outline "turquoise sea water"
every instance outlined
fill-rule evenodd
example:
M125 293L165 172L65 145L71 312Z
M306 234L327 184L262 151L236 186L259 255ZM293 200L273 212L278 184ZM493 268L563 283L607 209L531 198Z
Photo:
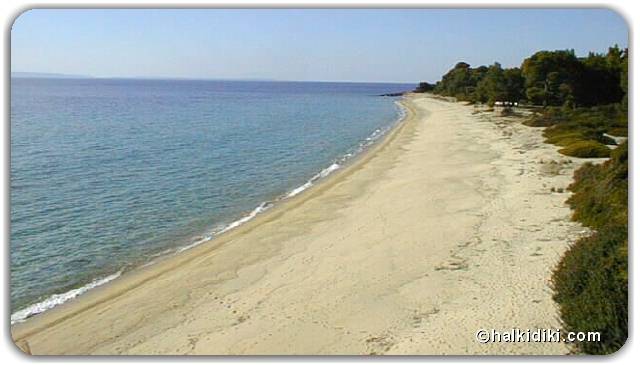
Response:
M25 79L12 79L11 88L11 291L12 321L18 321L50 308L114 278L124 271L151 261L155 257L180 251L206 241L268 209L279 200L296 194L343 165L382 135L398 120L400 111L393 98L377 95L411 89L414 85L341 83L96 79Z

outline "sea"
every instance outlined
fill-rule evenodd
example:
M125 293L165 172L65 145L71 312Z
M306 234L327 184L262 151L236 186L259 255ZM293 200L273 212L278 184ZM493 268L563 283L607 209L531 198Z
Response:
M297 195L347 164L381 138L401 120L403 113L395 97L380 95L412 90L414 84L192 80L11 78L10 223L10 286L11 322L15 323L52 308L116 278L125 272L207 242L267 211L279 202Z

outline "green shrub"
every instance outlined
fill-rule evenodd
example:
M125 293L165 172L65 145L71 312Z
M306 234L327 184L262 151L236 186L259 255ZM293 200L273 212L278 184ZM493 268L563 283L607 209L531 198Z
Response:
M558 145L556 146L566 147L577 142L580 142L585 141L584 138L576 137L567 137L555 141L553 144ZM549 143L551 142L546 142Z
M592 354L606 354L615 352L625 343L628 332L628 144L626 142L611 152L611 159L600 165L586 164L575 172L573 183L568 188L574 194L566 201L574 211L572 218L595 230L595 233L576 242L565 254L553 273L552 280L555 293L554 298L559 305L562 322L566 331L598 331L601 335L601 341L575 343L579 351Z
M611 152L611 159L601 165L586 164L575 172L574 181L568 188L574 194L566 201L573 210L573 219L581 222L591 228L598 229L614 222L619 225L626 224L627 219L628 191L628 142L627 141Z
M594 331L600 332L600 342L576 342L575 344L580 351L591 354L606 354L615 352L624 345L628 332L627 230L625 225L605 228L591 236L581 239L566 253L553 273L552 281L555 292L554 299L560 306L560 313L565 331L581 332Z
M547 129L544 134L546 138L545 143L553 144L561 146L566 146L572 143L577 141L581 141L585 140L584 135L580 132L571 132L549 133L551 129Z
M607 133L616 136L623 136L627 135L627 114L626 110L622 109L619 104L611 104L587 108L579 108L573 109L569 108L551 107L546 108L539 113L537 113L528 120L524 122L525 125L535 127L547 127L544 132L548 143L558 144L552 137L557 136L557 141L562 140L560 134L572 134L572 139L578 140L578 135L582 136L582 140L592 140L609 145L616 145L615 140L602 134ZM562 141L565 147L570 141Z
M606 146L601 143L595 141L589 140L584 141L578 141L570 144L564 148L560 149L559 152L565 155L570 156L584 158L591 158L608 157L611 150Z

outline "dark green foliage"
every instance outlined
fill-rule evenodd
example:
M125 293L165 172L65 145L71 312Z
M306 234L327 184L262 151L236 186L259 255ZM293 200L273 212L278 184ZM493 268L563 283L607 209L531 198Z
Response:
M576 342L577 349L587 354L609 354L617 351L626 341L628 329L627 290L627 243L625 226L618 229L608 229L579 240L564 256L553 275L553 283L555 291L554 300L560 304L560 314L566 331L579 332L598 331L601 335L601 342Z
M623 88L622 77L627 78L626 74L622 76L623 68L626 68L626 51L621 50L616 46L609 49L607 54L600 54L590 53L582 62L584 65L584 69L580 77L579 89L577 91L577 98L581 105L588 105L607 104L620 102L626 92Z
M546 106L551 105L559 106L568 103L573 104L575 100L575 90L577 90L580 76L583 72L584 66L572 51L541 51L524 60L521 68L523 77L525 78L525 92L527 96L532 103Z
M474 68L464 62L457 63L453 69L449 70L433 88L434 93L445 96L453 96L460 100L493 104L496 100L510 104L525 102L536 105L549 106L565 106L569 108L619 103L625 111L627 106L628 51L614 46L605 54L590 53L587 57L578 58L573 50L543 51L538 52L523 61L521 68L502 69L501 65L497 63L491 66L481 66Z
M525 98L524 87L525 80L519 68L509 68L504 71L505 92L506 94L504 100L508 102L513 103L519 102Z
M627 51L614 46L609 49L607 54L590 53L587 57L580 59L576 57L573 51L542 51L535 54L522 63L522 73L525 78L525 92L530 101L535 104L550 105L588 106L621 102L626 92L626 81L622 82L628 76L622 72L626 67Z
M554 272L552 279L555 292L554 299L559 303L562 320L566 331L600 331L602 341L576 343L577 348L583 352L593 354L606 354L615 352L625 343L628 332L628 179L628 145L626 142L612 152L611 159L601 165L587 164L575 172L575 182L568 188L574 193L567 201L574 210L574 219L594 229L597 232L576 242L564 256Z
M485 75L478 83L475 90L475 95L476 101L493 105L495 101L499 101L506 100L507 94L505 77L504 76L504 71L499 63L496 63L489 67Z
M448 96L454 96L461 100L469 100L477 81L476 80L478 72L474 73L469 64L463 62L459 62L448 73L443 76L441 81L436 84L435 92L441 95ZM471 76L475 74L475 78Z
M420 82L418 86L415 88L414 92L419 93L421 93L430 92L434 90L435 86L434 84L431 84L427 82Z
M620 83L621 89L623 93L623 97L621 103L622 108L626 111L628 108L628 50L625 50L625 55L621 61L621 66L620 64L621 70Z

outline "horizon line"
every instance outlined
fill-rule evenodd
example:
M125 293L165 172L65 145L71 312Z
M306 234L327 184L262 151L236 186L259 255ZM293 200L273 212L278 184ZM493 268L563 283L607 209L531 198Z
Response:
M350 80L295 80L283 79L261 78L239 78L191 77L167 76L102 76L75 74L70 74L46 72L24 71L11 71L11 78L51 79L97 79L106 80L110 79L141 80L165 80L188 81L235 81L258 82L305 82L328 83L365 83L388 84L417 84L422 81L372 81Z

